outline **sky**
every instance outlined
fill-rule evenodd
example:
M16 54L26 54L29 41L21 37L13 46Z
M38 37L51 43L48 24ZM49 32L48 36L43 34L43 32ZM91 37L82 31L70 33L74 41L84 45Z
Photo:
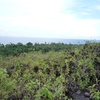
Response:
M27 37L52 38L56 38L83 39L100 39L100 0L0 0L0 37L4 36L17 37Z

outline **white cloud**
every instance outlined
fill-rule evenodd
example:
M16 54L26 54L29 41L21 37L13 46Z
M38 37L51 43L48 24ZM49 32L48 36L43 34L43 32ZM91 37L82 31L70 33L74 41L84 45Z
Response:
M100 5L96 5L94 8L97 10L100 10Z
M92 15L88 12L84 12L86 11L82 12L81 10L80 14L84 15L88 16L86 15Z
M20 6L24 7L24 10L34 14L46 14L44 15L48 14L49 14L49 15L54 13L55 12L59 11L63 5L63 0L17 0L17 2Z
M58 13L56 16L52 17L47 17L47 18L36 16L31 17L29 16L16 16L15 20L14 18L11 24L16 27L17 26L29 28L33 28L33 29L35 28L41 30L47 31L51 31L52 33L56 35L61 36L61 35L65 37L66 36L67 38L67 36L75 38L80 37L84 38L88 37L87 38L98 35L98 30L97 32L96 25L99 24L100 26L100 20L84 20L86 19L82 20L80 18L80 20L75 18L73 15L67 14L62 14Z
M11 8L13 9L13 12L16 12L11 16L0 17L0 21L1 23L0 25L1 27L2 25L2 33L0 33L0 35L7 35L8 33L8 36L28 36L32 37L33 35L39 37L37 36L46 37L52 37L69 38L87 38L99 36L99 32L97 28L97 26L100 26L100 20L92 19L88 20L84 19L79 19L75 17L72 13L66 14L62 13L62 11L64 4L65 1L63 0L26 0L15 0L11 2L16 2L16 6ZM75 3L74 0L67 0L66 3L67 9L68 9L76 4ZM2 24L3 23L7 24L4 26L3 27ZM88 14L83 12L82 12L82 14ZM30 31L31 29L31 33ZM44 35L43 33L44 31ZM4 30L3 28L4 27Z

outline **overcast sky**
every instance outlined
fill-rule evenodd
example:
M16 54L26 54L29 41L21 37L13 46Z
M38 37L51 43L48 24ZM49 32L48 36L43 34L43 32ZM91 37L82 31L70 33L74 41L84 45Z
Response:
M2 36L6 36L25 37L38 37L57 38L61 38L88 39L92 38L93 39L100 39L100 0L0 0L0 37Z

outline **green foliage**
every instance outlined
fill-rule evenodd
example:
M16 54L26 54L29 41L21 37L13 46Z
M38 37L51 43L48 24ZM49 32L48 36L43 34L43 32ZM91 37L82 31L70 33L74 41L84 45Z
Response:
M26 43L26 45L23 44L19 42L20 43L14 44L12 43L4 45L2 44L0 44L0 55L11 56L11 55L16 56L20 55L20 54L25 52L28 53L28 52L41 51L44 53L51 51L57 51L69 49L69 50L76 47L76 46L80 46L78 45L67 44L61 43L54 43L48 44L44 43L46 44L41 44L35 43L34 45L30 42Z
M44 87L42 88L37 92L41 95L39 95L42 99L47 100L52 100L53 98L53 94L48 88Z
M95 98L93 99L96 100L100 100L100 91L99 90L95 88L96 84L94 84L88 88L90 88L91 97Z
M94 94L92 94L94 99L96 100L100 100L100 91L95 92Z
M0 98L3 99L7 99L10 92L11 94L16 87L16 80L15 79L11 80L9 79L7 73L6 69L4 69L0 68Z
M87 42L86 44L82 45L77 45L58 43L59 44L54 43L48 44L47 43L43 44L33 44L29 42L25 46L21 43L4 45L0 44L0 99L3 100L13 100L11 99L20 100L73 100L71 96L77 89L82 91L83 92L88 88L91 95L95 100L99 100L100 98L100 83L99 85L100 79L100 43L91 43ZM74 91L73 87L77 87Z

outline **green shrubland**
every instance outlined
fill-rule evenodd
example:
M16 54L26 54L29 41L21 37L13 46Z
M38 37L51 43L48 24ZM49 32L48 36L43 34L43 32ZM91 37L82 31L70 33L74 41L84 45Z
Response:
M80 44L82 45L77 44L77 45L59 43L43 44L33 44L29 42L25 46L21 43L15 44L9 44L5 45L1 44L0 47L0 100L73 100L73 96L72 94L78 90L84 91L88 91L90 93L90 97L95 99L93 100L100 100L100 43L94 43L86 42L84 45Z

